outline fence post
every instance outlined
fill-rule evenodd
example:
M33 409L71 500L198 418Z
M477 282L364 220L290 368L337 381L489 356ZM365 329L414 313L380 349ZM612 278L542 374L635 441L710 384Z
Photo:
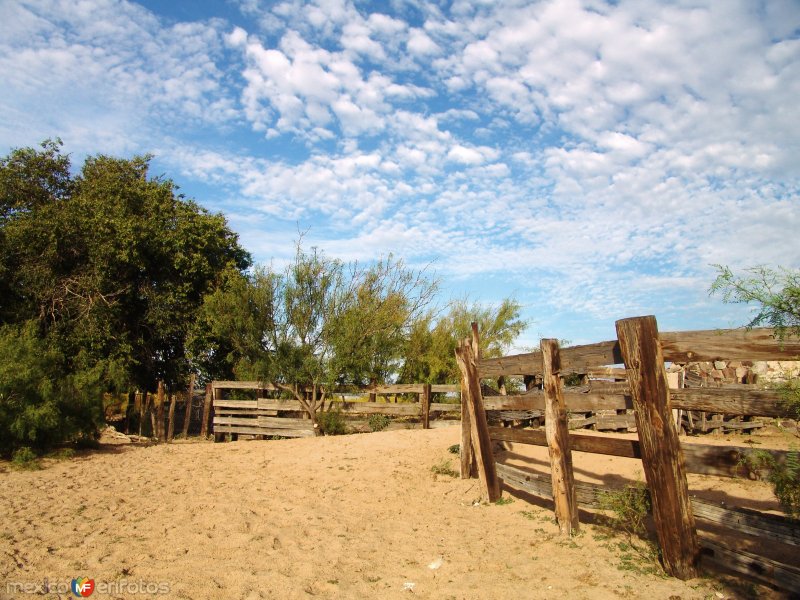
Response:
M542 339L540 345L542 353L544 377L545 419L546 437L550 454L552 486L556 517L561 533L568 536L578 531L579 527L578 511L565 403L561 386L560 372L561 368L560 353L558 341L554 339Z
M156 435L159 442L163 442L165 439L165 422L164 413L165 395L164 382L159 380L157 390L157 404L156 411L157 431Z
M699 547L694 518L690 502L684 461L671 411L670 396L655 316L645 316L616 321L616 328L632 396L645 476L650 490L655 524L667 573L684 580L696 577L698 573Z
M420 395L420 399L422 406L422 419L423 429L429 429L430 410L431 398L431 384L423 384L423 390Z
M461 371L462 387L463 392L462 403L466 403L470 419L472 444L477 464L478 475L483 489L483 494L489 502L495 502L501 497L500 486L492 451L485 410L483 406L480 388L480 381L477 366L477 357L469 340L465 340L455 351L457 362Z
M140 405L139 416L139 437L141 438L143 434L143 428L148 400L148 391L142 392L142 397Z
M167 396L170 400L170 405L168 423L168 429L166 438L168 443L173 441L174 435L175 406L177 402L177 394L171 394Z
M195 383L195 374L191 373L187 393L187 397L183 427L183 437L184 439L188 438L188 432L190 423L192 403Z
M210 382L206 384L205 400L204 402L203 415L201 425L201 432L200 434L202 438L206 438L208 434L208 427L211 408L213 401L213 390L212 383Z

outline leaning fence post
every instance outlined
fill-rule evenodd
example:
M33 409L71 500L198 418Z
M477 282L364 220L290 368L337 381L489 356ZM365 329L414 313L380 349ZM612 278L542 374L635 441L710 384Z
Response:
M201 424L201 432L200 434L202 438L206 438L208 434L208 427L211 408L213 401L213 389L212 384L210 381L206 386L205 398L203 412L203 416Z
M646 316L620 320L615 323L622 356L624 360L634 408L644 470L651 496L654 518L665 569L668 574L686 580L698 575L699 547L694 518L689 498L685 464L671 410L670 396L655 316Z
M174 435L175 406L177 401L177 394L171 394L167 396L170 400L170 405L168 421L168 429L166 438L168 443L173 441Z
M501 497L500 485L493 456L485 411L483 405L480 388L480 381L477 366L477 358L469 341L465 340L455 351L457 362L461 371L462 389L465 393L462 399L462 403L466 402L470 419L472 445L477 464L478 474L484 495L489 502L495 502Z
M561 533L568 536L578 531L579 525L578 512L565 402L561 386L560 372L561 368L560 354L558 341L554 339L542 339L540 345L542 353L544 377L545 419L546 437L550 454L552 486L556 517Z

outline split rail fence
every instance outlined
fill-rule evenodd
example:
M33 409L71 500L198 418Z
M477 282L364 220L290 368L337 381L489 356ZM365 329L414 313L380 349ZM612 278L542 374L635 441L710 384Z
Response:
M480 360L477 328L473 324L473 339L464 341L456 352L462 372L463 399L461 469L462 477L479 476L484 496L491 502L500 497L500 483L553 501L557 520L564 535L578 529L578 505L598 508L600 495L608 489L574 481L571 452L575 451L641 459L652 503L653 517L665 569L669 574L684 579L696 576L700 560L739 572L761 582L799 594L800 590L800 569L797 564L783 564L697 535L696 519L782 544L800 545L800 526L785 517L719 505L689 496L687 472L725 477L754 477L745 464L750 448L680 442L673 410L700 411L746 416L787 417L789 410L781 396L774 390L689 388L669 390L665 362L732 360L792 360L800 356L800 341L777 341L770 329L658 333L655 316L617 320L617 340L560 349L556 340L541 340L541 352ZM574 433L568 431L568 412L634 409L638 440ZM494 462L492 442L507 442L547 446L550 454L551 478ZM562 390L561 375L596 372L624 363L627 382L601 390L574 392ZM511 376L542 376L543 389L515 395L482 397L480 379ZM545 412L545 432L487 426L486 410L541 411ZM786 451L768 451L780 463L786 460Z
M248 381L213 381L210 386L206 402L206 414L213 410L213 433L217 441L227 434L235 437L240 435L294 437L309 437L314 435L311 423L299 401L276 398L281 392L270 383ZM363 418L376 414L402 418L406 421L390 423L388 429L421 427L425 429L458 424L458 421L441 419L445 415L457 416L461 409L459 403L432 402L435 394L451 394L458 391L460 387L452 385L409 384L397 384L360 389L359 393L377 397L402 394L416 396L416 402L347 401L342 393L334 393L321 409L339 411L347 418L347 424L352 428L366 428L368 423ZM235 390L255 391L256 399L225 399L225 393Z

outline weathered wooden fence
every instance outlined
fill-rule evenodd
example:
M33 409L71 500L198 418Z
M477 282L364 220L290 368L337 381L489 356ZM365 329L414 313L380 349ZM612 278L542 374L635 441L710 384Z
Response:
M207 410L213 410L213 432L216 440L227 434L234 436L241 435L295 437L306 437L314 435L311 423L299 401L276 398L281 392L271 384L251 381L213 381L206 399ZM387 429L412 428L416 425L411 420L420 421L416 426L426 428L457 424L457 421L436 420L437 417L461 412L460 403L432 402L435 394L458 392L459 387L451 385L410 384L397 384L365 388L358 392L372 396L405 395L416 396L416 402L347 401L340 392L332 392L322 409L326 411L340 411L347 419L348 426L356 429L366 427L365 416L377 414L406 418L406 422L389 424ZM233 390L255 391L256 399L228 399L223 396Z
M786 417L788 409L777 391L751 389L668 389L665 362L732 360L791 360L800 355L800 341L776 341L770 329L658 333L654 316L617 321L618 340L560 349L554 340L542 340L541 352L483 360L472 349L478 333L456 353L460 361L474 366L473 370L462 366L462 385L474 391L464 396L468 417L481 410L543 411L546 415L545 432L485 426L485 432L476 431L475 421L462 421L462 478L479 474L485 497L496 500L498 483L491 478L500 476L505 484L554 501L557 521L565 535L577 529L577 504L596 508L602 488L573 481L571 451L577 451L641 459L652 502L654 520L666 572L684 579L696 576L701 556L764 582L800 593L800 569L795 565L782 564L697 536L696 518L782 543L799 545L800 535L797 523L781 517L717 505L689 497L686 473L696 473L726 477L751 477L745 458L753 450L744 447L680 443L673 410L702 411L726 414L771 417ZM567 432L567 412L585 412L633 409L639 440ZM490 440L547 446L551 457L551 478L541 477L507 465L495 464L490 448L484 443L487 435ZM515 395L480 397L480 379L510 376L542 377L545 388ZM563 391L559 377L570 373L605 372L620 374L617 364L625 364L626 383L575 392ZM785 461L786 452L769 451L777 461Z

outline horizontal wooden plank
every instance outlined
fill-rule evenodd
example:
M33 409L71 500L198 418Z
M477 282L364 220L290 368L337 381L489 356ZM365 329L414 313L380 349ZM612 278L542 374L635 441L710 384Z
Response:
M291 429L297 428L298 429L311 429L310 420L306 419L302 419L278 417L259 416L257 420L258 426L262 428Z
M368 388L363 391L366 393L373 392L379 394L415 393L423 393L423 384L393 384L391 385L377 386L373 388Z
M219 411L225 409L248 409L256 411L258 407L258 402L255 400L214 400L213 404L216 411Z
M752 478L748 469L742 465L742 459L754 449L732 446L720 446L700 444L692 444L683 442L681 446L686 466L687 472L691 473L736 478ZM576 451L641 459L639 440L577 434L570 434L569 438L571 450ZM545 432L541 430L523 430L489 426L490 436L493 440L523 443L540 446L546 446ZM760 450L771 454L780 462L786 462L786 452L777 450Z
M689 388L670 390L672 407L678 409L710 412L742 416L782 417L789 416L790 412L779 392L775 390L761 390L749 388L742 385L742 389L732 388L719 389L709 388Z
M769 328L755 328L750 330L742 329L689 331L677 332L661 332L659 336L665 361L681 363L699 361L732 360L756 360L760 361L777 360L797 360L800 355L800 340L795 338L787 339L782 342L774 338L774 330Z
M273 391L277 389L273 384L267 382L249 381L227 381L221 380L219 381L212 381L212 388L217 389L254 389L258 390L260 389Z
M686 388L677 390L670 390L672 408L744 416L781 417L790 416L789 411L779 393L773 390L760 390L749 388L740 389L732 388L719 389L711 388ZM567 410L574 412L593 412L603 410L623 410L634 408L629 394L612 393L625 387L609 386L610 394L599 391L593 386L588 393L565 391L564 396ZM484 397L484 405L487 410L544 410L544 394L538 391L520 395Z
M567 410L574 412L589 412L603 410L625 410L633 407L630 397L621 394L585 393L565 391L563 394ZM544 394L540 391L519 395L484 397L484 406L486 410L544 410Z
M232 433L250 435L277 436L297 438L295 437L313 437L314 433L312 429L284 429L256 427L247 427L223 425L218 427L215 425L213 433L218 434Z
M725 570L731 570L743 574L749 578L792 593L792 597L800 593L800 570L796 566L788 565L736 548L729 547L701 533L699 534L701 547L701 560L704 565L713 565Z
M258 418L254 416L252 417L241 417L219 416L214 416L213 421L214 426L225 425L258 426Z
M303 409L299 401L293 400L258 399L258 410L265 410L288 411L301 411Z
M344 402L336 401L332 403L332 408L340 410L344 413L349 414L383 414L399 416L416 416L421 414L421 407L419 403L391 403L369 402Z
M623 362L617 340L611 340L593 344L568 347L560 349L561 361L561 373L584 373L591 367L615 365ZM505 357L479 360L479 373L482 378L491 377L517 375L538 375L543 372L541 352L533 352Z
M782 515L775 515L752 510L718 505L718 504L697 498L691 499L694 514L696 518L728 527L747 534L770 539L783 543L794 545L800 545L800 524Z

